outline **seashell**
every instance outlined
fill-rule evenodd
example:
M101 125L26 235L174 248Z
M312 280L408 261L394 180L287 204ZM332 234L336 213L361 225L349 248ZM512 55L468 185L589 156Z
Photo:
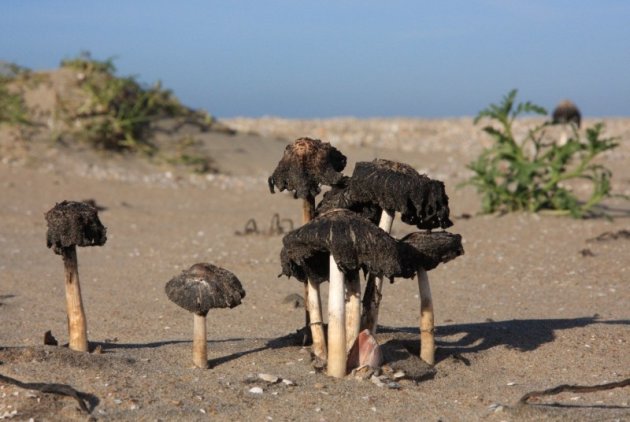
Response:
M347 366L347 370L350 371L355 368L366 366L373 368L379 368L383 362L383 356L379 345L374 337L367 328L359 333L355 341L348 354Z

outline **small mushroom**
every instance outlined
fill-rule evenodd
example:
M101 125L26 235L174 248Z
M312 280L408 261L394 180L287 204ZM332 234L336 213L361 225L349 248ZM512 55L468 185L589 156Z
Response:
M320 185L334 185L344 176L340 173L346 166L346 157L339 151L328 143L315 139L304 137L298 139L286 147L282 158L273 173L268 179L268 183L271 193L275 192L274 187L278 188L281 192L286 189L294 192L294 197L304 199L314 198L320 191Z
M558 141L558 145L562 146L566 144L569 138L568 129L575 131L580 128L581 122L581 113L575 104L568 99L563 100L557 105L552 114L552 124L562 125L560 137ZM567 125L571 125L571 127L567 129Z
M282 274L295 277L301 281L307 280L318 284L326 280L330 281L329 291L328 346L328 374L335 377L342 377L346 375L347 354L349 349L346 336L345 295L345 282L346 276L354 277L359 270L368 271L382 277L389 277L403 272L398 246L395 240L368 220L348 210L340 209L327 212L301 227L285 235L281 255ZM358 323L357 328L355 338L358 334Z
M304 137L298 139L286 147L282 158L268 181L269 188L271 193L275 193L274 186L281 191L286 190L293 191L294 197L303 199L302 207L303 223L307 223L314 217L315 209L315 197L320 191L320 185L334 185L342 179L341 171L345 168L346 158L342 153L328 143L315 139ZM315 355L323 359L326 354L324 335L321 312L321 301L318 285L304 280L304 292L306 304L305 313L306 327L310 326L313 343L313 350Z
M552 114L552 124L564 124L573 123L579 128L581 124L581 115L580 111L576 105L571 101L567 99L563 100L557 105Z
M350 208L372 204L382 209L379 226L389 234L396 212L400 212L402 222L414 225L421 229L447 228L453 225L449 217L448 197L443 183L420 174L412 167L406 164L377 158L371 162L357 162L343 198ZM363 311L360 329L367 329L376 334L380 303L382 296L383 281L371 274L367 281L363 301Z
M193 363L200 368L208 368L206 317L211 308L232 308L239 305L245 296L245 292L240 282L234 274L227 270L208 263L197 263L166 283L165 290L166 294L172 302L194 314L193 337Z
M415 232L406 236L399 241L400 254L404 263L402 277L412 278L414 274L417 276L420 300L420 358L432 366L435 362L434 327L434 316L431 292L427 272L435 268L441 263L445 263L464 254L461 235L444 232Z
M65 285L69 338L69 345L70 349L83 352L88 351L87 326L86 318L83 306L79 279L76 246L103 246L106 241L106 229L99 220L97 209L88 203L72 201L64 201L57 204L45 214L48 228L47 235L47 247L53 249L54 253L62 256L65 270Z

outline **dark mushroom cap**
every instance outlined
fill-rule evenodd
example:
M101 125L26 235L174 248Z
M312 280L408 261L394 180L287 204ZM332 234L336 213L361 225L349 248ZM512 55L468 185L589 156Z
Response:
M450 212L448 204L448 199L443 182L431 179L425 175L421 175L409 165L397 162L381 159L377 159L371 162L360 162L356 164L353 174L350 180L348 196L352 203L375 203L385 210L400 212L402 221L408 224L416 225L420 229L446 228L452 226L449 216Z
M464 254L461 235L447 232L415 232L410 234L399 240L399 250L404 263L402 277L409 278L413 276L420 266L426 271L434 269L441 263L445 263L459 256Z
M579 110L575 104L569 100L562 100L556 107L553 112L552 117L552 124L564 124L574 122L579 129L581 122L581 114Z
M304 199L310 196L314 197L320 192L320 185L332 185L338 182L342 176L341 171L345 168L346 158L342 153L328 143L317 139L305 138L300 138L285 147L284 154L273 173L268 180L269 190L274 194L274 186L281 191L285 190L293 191L295 197Z
M52 248L56 254L62 254L63 249L73 246L100 246L104 245L107 239L106 234L106 229L99 220L97 208L85 202L66 201L57 204L44 215L48 225L47 238L47 247Z
M308 223L284 236L281 256L282 274L294 277L303 282L308 279L316 283L320 283L329 279L329 254L331 254L341 271L346 274L360 269L368 271L380 277L390 277L402 271L401 262L396 240L368 220L348 210L336 209L315 218Z
M322 199L317 206L315 212L315 217L331 210L340 208L347 209L354 212L376 224L378 224L382 210L378 205L372 202L361 203L355 202L351 199L349 186L350 182L350 177L344 176L338 183L331 187L329 191L324 194Z
M238 278L229 271L208 263L197 263L169 281L164 288L169 299L179 306L189 311L202 316L206 315L211 308L232 308L241 304L241 299L245 297L245 292Z

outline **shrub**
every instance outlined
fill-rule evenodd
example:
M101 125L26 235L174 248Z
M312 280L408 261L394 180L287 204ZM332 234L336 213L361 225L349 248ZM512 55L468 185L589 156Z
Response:
M151 123L159 118L183 116L187 116L194 112L181 105L169 90L164 90L159 82L148 88L143 87L132 77L115 77L116 70L112 59L100 61L92 59L89 53L82 53L78 58L62 61L60 65L80 71L82 80L81 86L88 92L90 100L77 116L71 116L86 119L78 135L97 147L109 150L127 150L153 155L157 150L148 140L148 133Z
M12 81L17 77L28 72L28 70L12 63L2 63L0 67L0 123L17 124L29 124L28 111L21 94L14 91L9 86Z
M542 107L529 102L515 104L517 90L511 90L499 104L492 104L477 115L475 124L485 118L496 124L484 126L483 130L493 138L493 145L483 150L479 157L467 166L475 173L465 184L475 186L482 197L482 212L487 213L523 210L531 212L550 210L558 214L566 214L578 218L595 214L594 207L604 199L611 196L611 171L601 164L594 163L594 159L603 152L617 147L616 138L603 137L604 126L601 122L587 129L583 139L574 124L570 124L571 134L566 143L549 142L545 135L552 122L547 121L530 128L523 139L517 141L513 133L513 124L516 118L524 114L547 115L547 111ZM579 199L567 185L570 180L588 180L591 185L590 196L584 200Z

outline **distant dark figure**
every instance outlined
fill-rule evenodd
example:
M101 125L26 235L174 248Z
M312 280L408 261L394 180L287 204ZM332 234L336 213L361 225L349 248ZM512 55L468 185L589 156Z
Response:
M562 100L556 107L553 112L552 117L552 124L564 124L574 122L579 129L581 122L581 114L579 110L575 104L569 100Z

